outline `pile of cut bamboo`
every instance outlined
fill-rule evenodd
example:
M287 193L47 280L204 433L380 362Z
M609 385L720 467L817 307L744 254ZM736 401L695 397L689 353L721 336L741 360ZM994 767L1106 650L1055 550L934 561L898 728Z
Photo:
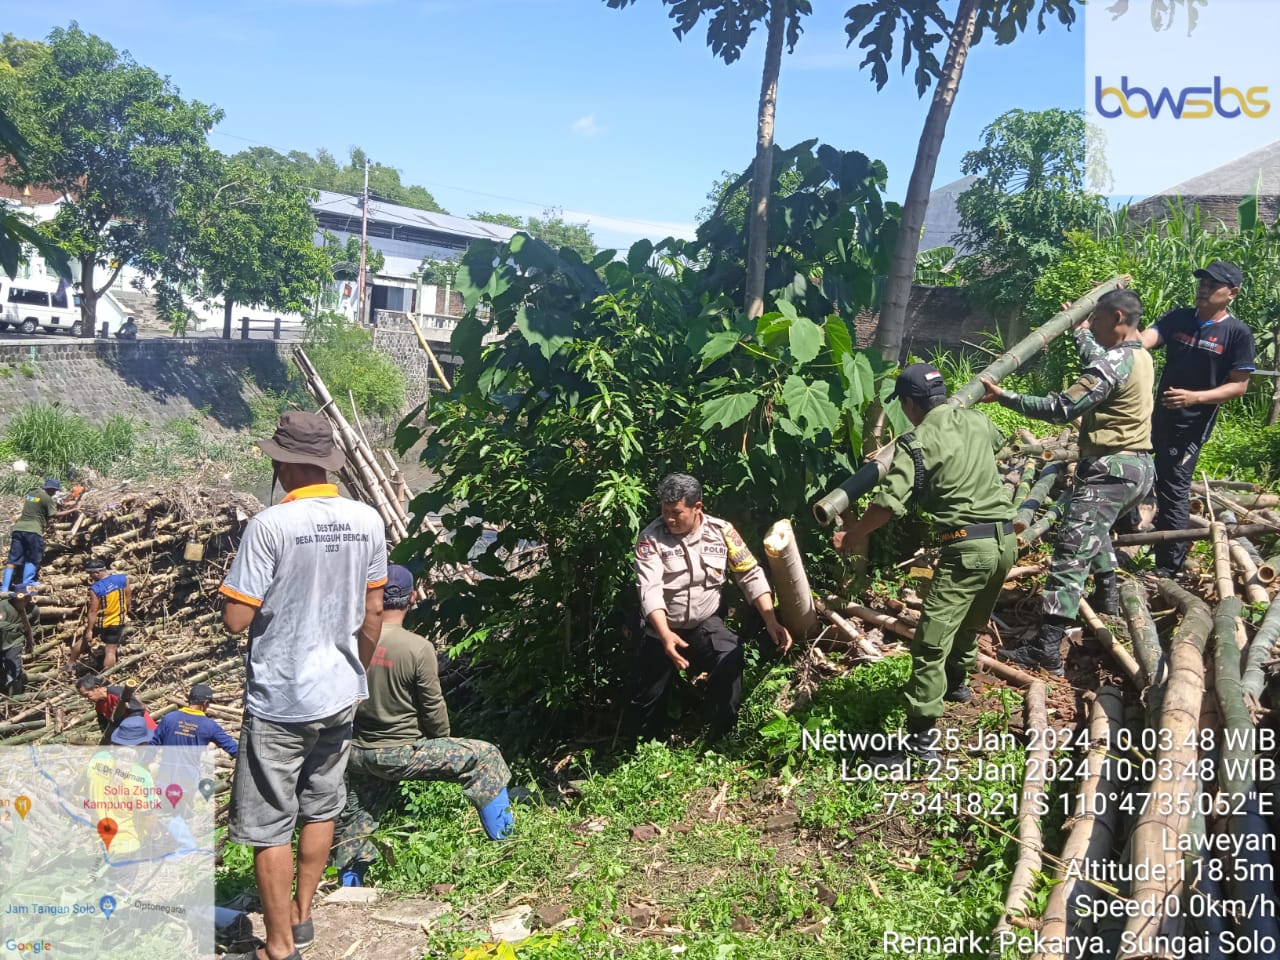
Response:
M79 674L100 667L102 652L100 641L76 671L67 669L69 645L85 632L89 581L84 567L91 557L106 561L111 571L127 574L134 589L129 630L119 648L117 664L103 675L108 683L131 682L156 717L171 709L171 700L184 700L192 683L210 683L223 703L240 702L244 681L243 662L238 641L224 634L216 594L248 518L262 507L256 498L196 479L163 486L104 486L85 492L71 515L51 523L46 532L46 553L36 605L39 612L34 651L24 657L27 682L24 694L0 698L0 744L47 743L97 743L99 732L92 707L73 688Z

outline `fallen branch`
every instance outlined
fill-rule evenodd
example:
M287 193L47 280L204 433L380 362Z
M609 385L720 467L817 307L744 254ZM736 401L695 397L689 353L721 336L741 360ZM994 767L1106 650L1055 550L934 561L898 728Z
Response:
M1143 675L1138 663L1126 648L1117 642L1107 626L1090 606L1087 601L1082 599L1079 608L1081 616L1089 626L1093 634L1108 651L1129 677L1135 688L1139 690L1143 689Z
M1206 528L1199 529L1167 530L1157 530L1119 535L1112 538L1113 544L1118 547L1168 542L1210 540L1210 531ZM1227 537L1250 537L1275 532L1275 528L1269 524L1239 524L1226 527Z

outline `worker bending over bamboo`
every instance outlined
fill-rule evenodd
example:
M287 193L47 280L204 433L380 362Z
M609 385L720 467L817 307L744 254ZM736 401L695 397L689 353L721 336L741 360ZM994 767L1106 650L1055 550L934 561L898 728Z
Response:
M930 514L939 530L940 549L911 648L912 672L904 690L908 722L905 752L927 763L938 760L936 724L943 714L944 700L967 703L972 697L967 678L977 662L977 632L986 627L1005 578L1016 558L1017 546L1012 524L1013 508L1004 492L994 455L1005 439L983 413L946 404L947 394L942 374L931 364L916 363L901 371L892 394L915 429L898 440L895 456L870 505L855 522L850 514L843 514L844 528L832 537L837 550L865 553L867 537L893 518L904 516L911 505Z
M986 393L980 402L995 402L1030 417L1063 424L1080 417L1080 455L1070 498L1043 593L1040 634L1013 651L999 651L1000 658L1023 667L1041 667L1058 676L1064 672L1060 646L1068 627L1075 621L1089 572L1093 569L1095 588L1089 605L1109 614L1118 613L1115 552L1109 534L1117 519L1132 510L1151 490L1155 476L1150 446L1154 375L1152 359L1139 338L1138 326L1142 313L1142 301L1133 291L1122 289L1103 294L1091 315L1076 325L1076 342L1084 369L1077 381L1062 392L1040 397L1010 392L983 378Z

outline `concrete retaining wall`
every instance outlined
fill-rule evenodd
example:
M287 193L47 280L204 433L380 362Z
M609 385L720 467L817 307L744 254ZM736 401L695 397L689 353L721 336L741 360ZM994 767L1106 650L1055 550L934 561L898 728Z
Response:
M0 343L0 426L27 403L56 402L92 419L104 419L114 412L157 425L200 412L227 430L249 427L253 419L248 401L260 387L281 390L286 386L291 344L263 340L157 339L130 341L34 341L28 344Z

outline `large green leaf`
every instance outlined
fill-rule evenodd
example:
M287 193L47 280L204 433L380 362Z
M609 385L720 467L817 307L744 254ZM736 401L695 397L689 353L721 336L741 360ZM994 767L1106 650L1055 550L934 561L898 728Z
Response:
M573 339L573 316L560 311L542 309L533 305L525 304L518 309L516 325L528 343L538 348L544 358L549 359Z
M841 375L846 391L845 408L855 410L859 409L875 396L875 379L870 359L863 350L843 356L841 360Z
M726 428L742 420L754 409L758 401L758 395L752 391L721 396L704 402L700 408L702 419L701 427L705 430L717 426Z
M701 368L704 369L717 360L731 352L739 341L739 334L735 331L722 331L710 337L700 350L702 361Z
M824 327L826 341L833 359L839 363L841 358L853 352L853 340L847 324L841 316L831 315L825 320Z
M823 430L834 430L838 420L839 410L829 398L829 384L823 381L807 382L799 376L793 374L787 378L782 389L782 399L792 419L801 425L806 439L811 438Z
M791 322L789 333L789 344L791 353L797 364L802 365L814 359L820 351L823 341L823 328L806 317L797 315Z

